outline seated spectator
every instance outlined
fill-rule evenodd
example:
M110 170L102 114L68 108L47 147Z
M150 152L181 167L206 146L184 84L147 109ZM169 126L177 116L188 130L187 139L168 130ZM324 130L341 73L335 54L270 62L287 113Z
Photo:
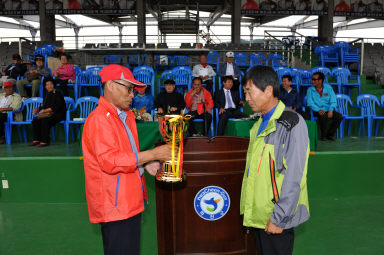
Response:
M50 134L50 128L61 121L65 119L66 115L66 106L64 98L62 94L57 92L55 88L55 84L53 79L49 77L44 79L44 86L47 92L43 102L42 106L33 110L33 115L36 115L32 121L33 133L33 142L29 145L33 146L38 145L36 146L40 147L48 146L50 141L49 132Z
M22 104L22 100L19 94L15 93L14 90L14 85L13 81L7 81L3 83L4 89L4 93L0 93L0 144L4 144L5 142L5 122L7 122L8 111L15 111L20 109ZM15 115L15 120L18 121L22 121L23 116L22 113L18 113L16 114Z
M321 140L329 140L334 141L336 132L339 127L342 120L342 115L335 111L337 104L336 96L332 88L329 84L324 83L324 74L320 72L313 73L312 79L313 87L310 87L307 92L307 105L312 109L314 116L318 118L319 123L321 132ZM331 118L332 122L330 127L327 131L327 120Z
M32 97L38 97L39 95L39 90L41 82L42 76L49 77L50 75L49 69L44 67L44 57L40 55L36 55L35 60L35 66L33 66L29 69L27 71L24 76L25 78L16 82L16 85L21 97L27 97L27 94L25 90L25 85L30 84L32 85Z
M64 96L69 96L67 85L69 83L74 83L76 78L76 72L73 66L73 65L68 63L69 58L66 54L62 54L60 58L61 63L62 65L54 71L53 75L54 75L56 79L54 80L55 84L59 84Z
M192 82L193 82L193 88L189 91L187 93L185 97L185 102L188 109L188 114L192 116L189 123L189 128L188 130L190 135L192 136L196 134L196 130L194 124L193 119L204 119L204 134L206 137L211 124L212 118L211 110L212 110L214 106L213 102L212 97L209 91L202 87L202 79L198 77L195 77Z
M239 79L241 74L240 71L239 67L234 63L233 64L234 57L234 53L232 52L227 52L226 55L226 63L220 65L218 73L218 75L222 77L227 76L232 76L233 80L233 89L235 90L239 90L239 84L240 86Z
M280 89L279 98L285 105L287 107L288 107L303 116L304 119L310 119L310 118L301 108L301 106L299 94L296 89L291 87L292 81L292 76L290 75L284 75L282 78L282 85Z
M11 81L15 84L18 77L24 75L27 69L25 64L22 63L22 60L19 54L13 54L12 58L12 62L2 73L2 78L0 81L0 87L2 86L5 81Z
M154 107L154 100L152 95L148 94L147 95L145 90L141 90L136 92L132 101L132 108L134 108L137 110L144 112L144 111L150 113Z
M155 108L157 108L157 112L160 114L181 114L181 112L185 107L185 103L183 95L175 91L175 81L173 80L166 80L164 83L165 87L165 91L162 92L157 95L155 99Z
M223 88L216 92L214 98L215 107L219 109L219 119L218 126L217 135L220 136L224 135L225 129L229 118L240 118L247 117L247 115L240 111L240 106L244 105L244 102L240 100L240 96L239 91L231 90L233 84L233 80L232 76L225 76L222 80Z
M216 74L212 67L213 66L208 65L207 62L207 56L203 53L201 54L200 55L200 64L194 66L193 71L193 76L196 77L200 77L202 80L204 85L205 83L206 85L206 89L211 92L212 92L213 82L212 77L217 75Z

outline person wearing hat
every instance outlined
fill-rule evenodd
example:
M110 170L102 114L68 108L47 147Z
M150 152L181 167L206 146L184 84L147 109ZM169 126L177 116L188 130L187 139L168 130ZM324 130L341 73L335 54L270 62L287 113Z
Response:
M27 70L27 68L25 64L23 64L21 58L19 54L13 54L12 59L12 63L2 72L2 76L6 76L7 77L6 80L11 80L15 83L18 77L24 75ZM1 80L0 81L0 87L3 85L4 79L3 79Z
M33 146L44 147L49 145L50 139L49 133L51 127L58 123L66 118L66 106L64 98L62 94L56 91L55 86L54 80L50 77L44 79L43 83L45 88L47 92L43 101L43 105L39 107L34 109L32 113L35 116L32 122L33 132L33 142L29 145Z
M41 82L42 77L49 77L50 75L48 68L44 67L44 57L40 55L36 55L35 60L35 66L32 66L25 74L25 78L16 82L16 85L21 97L27 97L27 94L25 90L25 85L30 84L32 85L32 97L38 97L39 95L39 89Z
M172 145L163 145L147 151L140 151L137 128L134 114L129 108L135 91L145 90L146 85L136 80L128 68L114 64L103 67L100 74L104 95L100 97L97 108L88 116L84 126L82 142L85 178L85 187L90 223L100 223L104 250L104 254L110 255L115 254L140 254L140 242L141 214L144 209L144 200L147 200L147 194L144 173L144 169L151 175L155 175L161 164L157 160L164 161L171 160Z
M22 100L19 94L15 93L14 90L14 83L11 81L6 81L3 85L4 89L4 93L0 93L0 144L4 144L5 142L5 122L7 122L8 111L15 111L20 109L22 104ZM18 121L22 121L23 115L22 117L22 113L19 113L15 114L15 120Z
M233 88L234 90L238 90L239 86L239 79L241 74L240 71L239 67L233 62L234 58L234 53L232 52L227 52L226 55L226 63L220 65L218 75L222 77L227 76L232 76L234 82L233 83Z

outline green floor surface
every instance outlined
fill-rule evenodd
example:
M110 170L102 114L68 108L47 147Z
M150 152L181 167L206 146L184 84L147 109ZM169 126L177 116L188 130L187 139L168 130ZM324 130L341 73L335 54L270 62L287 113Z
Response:
M47 254L64 255L103 254L100 227L96 224L87 223L87 208L85 204L60 203L56 204L38 203L1 203L0 226L1 237L0 248L0 254L14 255L35 254L43 255ZM294 255L326 255L376 255L383 254L384 244L384 197L351 197L339 199L310 199L311 220L296 229ZM146 242L142 240L142 255L157 255L156 248L148 245L157 241ZM150 234L150 229L143 228L142 232L147 234L149 238L157 238ZM142 222L147 221L149 217L143 217Z

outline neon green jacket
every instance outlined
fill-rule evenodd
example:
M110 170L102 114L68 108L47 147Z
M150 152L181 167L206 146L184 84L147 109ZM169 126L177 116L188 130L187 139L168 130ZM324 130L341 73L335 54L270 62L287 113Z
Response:
M245 172L242 186L240 206L240 212L244 217L243 225L249 227L260 228L264 229L269 219L276 225L285 229L295 227L309 219L309 210L307 188L307 167L309 152L309 143L307 127L303 118L295 112L286 107L282 102L279 102L265 129L257 136L258 130L262 122L261 118L256 122L250 131L250 142L247 154L247 159Z

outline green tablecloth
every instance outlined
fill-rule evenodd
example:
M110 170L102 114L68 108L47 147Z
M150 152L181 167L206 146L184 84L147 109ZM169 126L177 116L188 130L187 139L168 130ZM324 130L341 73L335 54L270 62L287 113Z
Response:
M230 136L250 137L249 132L252 127L256 121L255 120L245 121L239 121L229 120L226 128L225 135ZM317 147L317 126L315 121L306 121L306 122L308 129L308 134L310 142L310 149L311 151L315 151Z
M145 122L141 123L137 123L137 128L139 139L139 143L140 151L143 151L154 148L154 143L157 141L161 140L161 136L159 132L158 122ZM80 155L82 155L82 147L81 143L82 139L82 134L83 126L82 124L78 137Z
M156 141L160 141L162 139L159 130L158 122L145 122L141 123L137 123L137 128L139 139L139 143L140 151L143 151L154 148L154 144Z

